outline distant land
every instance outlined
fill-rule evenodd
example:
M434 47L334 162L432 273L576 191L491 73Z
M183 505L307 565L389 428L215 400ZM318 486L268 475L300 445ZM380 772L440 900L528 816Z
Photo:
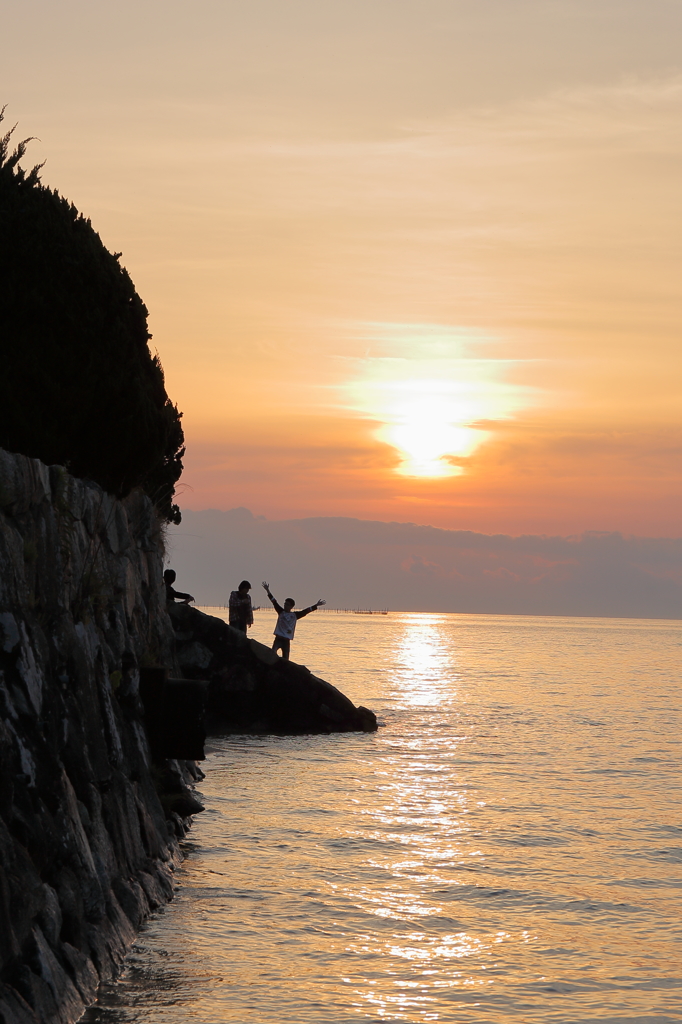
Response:
M178 572L178 588L192 593L199 604L224 604L241 579L248 578L254 587L254 604L261 603L260 581L267 578L279 599L290 595L303 605L325 596L330 607L356 607L410 611L657 618L682 618L682 538L625 537L618 533L587 533L573 537L487 535L411 524L332 517L274 520L254 516L247 508L228 510L184 511L181 525L168 527L168 561Z

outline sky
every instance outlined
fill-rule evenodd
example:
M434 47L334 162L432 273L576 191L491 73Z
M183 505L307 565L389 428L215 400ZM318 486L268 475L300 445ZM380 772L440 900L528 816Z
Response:
M34 136L29 162L47 160L41 176L91 218L107 247L121 256L150 312L151 345L164 364L168 391L183 412L187 447L179 504L187 510L245 508L273 520L327 515L414 523L456 531L570 536L596 530L651 537L680 537L681 346L682 6L678 0L244 0L61 2L0 0L4 38L0 98L19 137Z

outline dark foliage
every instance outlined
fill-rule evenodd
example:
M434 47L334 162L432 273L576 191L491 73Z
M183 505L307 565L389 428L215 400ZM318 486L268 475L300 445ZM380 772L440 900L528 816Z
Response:
M28 172L19 167L28 139L10 149L11 130L0 139L0 447L67 467L72 474L94 480L111 493L121 497L139 485L150 495L163 519L179 523L181 513L173 501L175 483L182 472L183 436L179 413L166 394L161 363L148 349L147 311L125 269L105 247L91 225L72 204L39 182L39 165Z

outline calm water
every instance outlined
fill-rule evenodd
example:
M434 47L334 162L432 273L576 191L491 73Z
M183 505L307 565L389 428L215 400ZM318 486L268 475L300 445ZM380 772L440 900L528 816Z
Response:
M680 714L681 623L667 622L416 614L373 617L319 613L298 625L294 657L379 714L379 734L292 738L228 738L211 742L203 790L208 810L196 818L176 900L140 935L122 978L85 1017L88 1022L164 1024L344 1024L352 1022L613 1022L682 1021ZM274 616L258 613L255 637L268 642Z

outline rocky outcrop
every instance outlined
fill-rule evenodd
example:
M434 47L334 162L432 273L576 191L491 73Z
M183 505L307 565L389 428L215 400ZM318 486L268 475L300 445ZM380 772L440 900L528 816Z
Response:
M175 632L177 657L184 677L209 680L206 727L209 734L249 733L286 735L377 730L376 716L366 708L356 706L342 693L328 682L314 675L304 666L284 661L270 649L229 626L222 620L181 604L168 606Z
M96 486L70 477L63 469L0 451L0 1020L5 1024L69 1024L94 999L99 981L112 979L137 928L149 913L172 896L174 869L180 859L178 836L185 833L186 815L201 808L188 787L198 773L194 765L169 760L152 766L137 693L140 666L160 665L179 676L162 582L163 539L151 502L139 493L117 502Z

